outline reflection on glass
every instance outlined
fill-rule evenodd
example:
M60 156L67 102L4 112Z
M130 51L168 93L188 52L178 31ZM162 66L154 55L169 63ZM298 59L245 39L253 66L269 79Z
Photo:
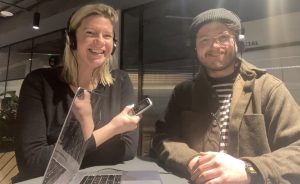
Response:
M8 91L16 93L14 94L18 96L19 96L20 90L23 80L22 78L21 80L17 80L9 81L8 80L6 89L7 93Z
M64 49L64 35L62 31L61 30L34 39L32 62L31 70L34 70L40 68L52 67L57 66L61 63L60 59L63 51ZM52 63L52 65L50 62L51 57L52 57L56 55L58 59L57 62Z
M0 51L0 81L5 81L6 79L7 70L8 56L8 51L9 51L8 47L3 47L5 48L1 48Z
M5 82L0 82L0 92L1 94L4 93L5 89Z
M91 136L94 128L94 122L100 122L101 118L100 105L102 97L100 94L94 92L90 92L80 87L76 92L68 113L53 152L49 163L45 173L43 182L44 184L63 183L67 183L74 175L79 169L86 149L87 141ZM91 119L91 121L84 121L87 119Z
M8 79L9 80L20 79L25 77L27 73L30 73L31 53L32 41L30 40L28 41L22 42L11 46L9 62Z

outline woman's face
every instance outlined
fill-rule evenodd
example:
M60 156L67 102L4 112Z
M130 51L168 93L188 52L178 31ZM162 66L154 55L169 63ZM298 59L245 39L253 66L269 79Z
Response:
M113 26L110 20L102 16L96 15L91 15L84 19L81 24L76 31L77 49L77 61L81 69L89 69L93 70L93 69L102 65L110 56L112 51L113 45Z

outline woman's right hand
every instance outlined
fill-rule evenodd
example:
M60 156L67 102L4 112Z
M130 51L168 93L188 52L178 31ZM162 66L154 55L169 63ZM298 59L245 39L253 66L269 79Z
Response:
M75 98L73 106L72 111L74 115L79 122L83 133L84 139L87 140L92 134L94 129L94 125L92 112L91 99L91 93L86 90L84 90L83 93Z
M141 116L139 115L132 115L132 111L133 105L128 105L117 115L113 118L109 124L114 128L116 134L118 134L126 132L131 131L137 128L138 124L139 120L140 122Z

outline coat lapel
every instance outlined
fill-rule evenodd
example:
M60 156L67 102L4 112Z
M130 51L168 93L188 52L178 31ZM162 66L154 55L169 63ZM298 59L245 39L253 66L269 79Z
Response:
M229 145L229 151L228 149L230 155L237 157L239 156L239 131L243 118L244 115L252 95L252 90L254 86L254 77L251 78L253 79L247 80L243 80L243 78L239 75L237 78L236 82L235 82L233 91L234 91L231 104L230 115L229 132L230 136Z

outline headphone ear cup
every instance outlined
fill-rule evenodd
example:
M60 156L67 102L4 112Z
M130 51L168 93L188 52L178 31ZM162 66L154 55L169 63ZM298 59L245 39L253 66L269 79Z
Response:
M244 40L239 40L237 44L238 48L238 52L240 53L244 52L245 48L245 45Z
M245 48L245 36L241 34L239 34L236 39L237 41L236 42L237 46L237 50L239 53L243 53Z
M116 41L117 42L114 38L113 42L113 46L112 50L111 55L113 55L116 49L117 45Z
M243 53L245 49L245 30L243 26L242 24L242 26L240 32L237 39L238 41L237 40L238 51L239 53Z
M77 48L77 43L76 38L75 31L70 30L66 32L68 33L67 34L69 38L69 45L72 50L76 50Z

